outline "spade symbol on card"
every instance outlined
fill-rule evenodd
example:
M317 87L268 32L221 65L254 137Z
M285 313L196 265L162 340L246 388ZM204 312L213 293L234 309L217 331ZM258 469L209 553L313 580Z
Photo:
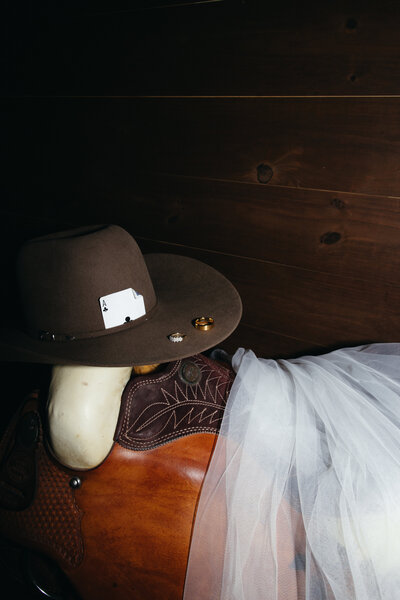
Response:
M137 319L146 314L143 295L128 287L127 289L112 293L99 298L99 303L102 313L104 324L106 329L129 323Z

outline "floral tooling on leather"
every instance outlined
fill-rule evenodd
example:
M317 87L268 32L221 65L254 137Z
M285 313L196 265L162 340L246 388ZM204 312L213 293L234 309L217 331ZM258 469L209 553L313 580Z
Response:
M83 561L83 543L81 529L82 513L76 503L74 491L69 484L72 473L58 465L50 456L45 446L40 404L37 394L32 394L27 400L20 413L17 414L5 433L0 446L0 530L1 535L23 545L43 552L55 559L64 567L76 567Z
M233 371L200 354L171 363L164 372L132 379L126 387L123 394L120 415L114 440L123 446L133 450L148 450L187 435L206 432L216 434L219 430L229 393L234 377Z

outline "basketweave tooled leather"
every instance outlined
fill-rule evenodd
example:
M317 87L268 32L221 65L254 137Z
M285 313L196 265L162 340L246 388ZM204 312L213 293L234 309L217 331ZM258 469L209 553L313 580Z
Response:
M81 532L81 512L75 502L74 493L69 484L72 474L52 461L43 443L43 429L37 396L31 396L8 428L0 444L0 534L16 543L44 552L58 561L64 566L77 567L83 559L83 544Z
M203 355L199 354L169 364L164 372L135 378L128 383L123 393L120 413L114 440L121 445L132 450L148 450L169 442L181 437L197 433L218 433L223 416L230 389L234 379L234 373L230 368L225 367Z

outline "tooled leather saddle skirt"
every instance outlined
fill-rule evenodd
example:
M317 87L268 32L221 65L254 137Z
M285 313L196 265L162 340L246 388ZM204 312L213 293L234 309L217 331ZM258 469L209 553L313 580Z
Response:
M36 394L29 397L8 428L0 444L0 533L6 538L53 560L68 578L81 600L110 600L128 597L137 600L173 600L182 598L185 573L191 533L200 489L210 460L234 376L232 370L202 355L196 355L169 364L160 372L131 379L124 390L112 451L99 467L88 471L76 471L63 467L53 457L46 441L45 401Z

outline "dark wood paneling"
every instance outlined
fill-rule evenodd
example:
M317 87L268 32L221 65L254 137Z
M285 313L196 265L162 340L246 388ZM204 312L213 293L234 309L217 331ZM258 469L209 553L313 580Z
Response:
M84 199L80 198L57 202L57 196L43 196L41 206L42 218L38 219L36 203L26 203L24 220L16 211L3 217L15 231L11 238L20 242L22 235L27 238L30 231L47 229L93 222L115 222L128 229L135 236L154 238L168 242L294 266L381 283L385 282L400 286L400 200L391 198L288 189L269 186L230 183L198 179L157 176L134 177L127 189L115 182L114 189L93 187L97 192ZM26 215L30 215L33 227Z
M12 40L9 92L43 95L224 95L220 98L41 98L11 99L5 106L9 135L2 138L5 171L3 203L4 251L1 258L5 273L10 271L8 255L20 239L77 224L116 221L140 238L144 248L189 254L216 266L236 284L243 297L245 311L242 325L226 344L232 350L243 344L266 356L285 356L367 341L390 341L400 338L398 271L400 176L398 165L400 112L399 98L354 96L400 94L400 12L396 3L388 2L282 3L249 2L245 8L225 11L191 8L180 13L167 11L144 15L102 0L101 8L88 10L72 0L66 13L58 7L34 6L21 17L14 8L18 34Z
M250 0L245 4L238 1L170 8L165 10L134 10L137 3L109 3L105 5L94 3L28 3L30 10L16 12L9 19L11 60L8 85L5 91L9 93L72 95L130 95L145 94L166 95L237 95L400 94L400 18L397 3L388 1L362 2L349 1L296 3L291 1L282 3Z
M381 282L366 281L287 266L269 263L211 252L180 245L163 243L152 240L138 239L144 252L169 252L193 256L215 267L227 276L237 287L242 297L244 308L242 324L225 346L232 353L239 345L252 348L260 355L277 357L290 356L329 349L334 346L358 344L370 341L397 341L400 336L400 291L399 286ZM25 238L70 226L71 222L30 222L25 221ZM125 223L125 227L133 233L132 227ZM12 224L9 216L8 227Z
M7 233L7 237L3 236L0 254L0 266L2 274L3 289L7 289L12 302L7 307L6 321L13 319L18 319L18 310L16 283L14 279L14 264L15 256L20 245L27 239L52 232L69 228L83 223L85 219L76 214L75 219L63 220L61 214L58 219L30 217L10 213L0 212L0 217L3 229ZM220 345L230 353L234 353L238 347L251 348L257 355L274 358L292 357L306 353L320 353L325 350L322 346L306 339L300 339L261 329L256 325L247 325L242 322L232 335ZM12 365L2 364L0 367L6 391L12 395L16 402L21 401L25 394L38 386L43 389L47 384L45 378L49 376L45 366L39 367L26 364L20 365ZM175 246L161 244L142 240L140 243L144 250L156 251L180 252ZM135 219L127 218L118 222L135 235ZM15 405L9 402L10 410L7 414L6 422L15 409ZM184 254L197 254L191 250L185 248L180 251ZM205 260L209 253L201 253L201 259ZM35 380L35 376L43 375L41 382ZM140 223L148 223L147 218Z
M308 354L320 354L326 352L328 349L304 340L300 340L292 337L280 335L269 331L262 330L256 327L252 327L241 323L229 338L218 345L232 355L239 347L253 350L257 356L268 358L291 358Z
M400 148L400 141L397 133L400 128L400 101L391 99L257 99L247 100L149 100L132 104L120 105L121 117L125 108L133 117L136 127L125 131L125 153L135 143L140 152L136 160L151 172L169 173L257 183L260 176L256 168L263 164L270 167L273 173L270 182L274 185L388 195L400 195L400 175L397 158ZM125 123L129 122L128 114Z
M195 257L213 266L224 274L234 283L242 297L244 307L243 324L258 329L281 335L304 340L309 347L321 345L325 347L355 344L374 341L397 341L400 336L400 288L386 284L374 285L370 282L309 271L292 267L267 263L196 250L186 247L179 247L148 240L140 240L144 252L155 251L178 253Z
M311 270L373 281L375 284L385 282L399 286L398 275L400 268L400 200L390 198L287 189L271 186L251 185L185 178L154 176L135 179L133 190L122 197L122 204L131 208L130 215L120 210L119 219L134 235L235 255L306 268ZM117 216L116 210L104 199L99 213L107 220Z
M264 99L219 100L203 99L124 100L120 99L10 101L8 108L11 133L9 142L8 157L15 167L11 187L14 194L23 185L39 197L45 194L68 198L69 202L109 191L117 196L124 190L132 189L136 172L146 171L149 175L164 173L254 183L268 178L265 168L257 171L260 164L272 168L270 184L287 187L331 190L400 197L400 171L398 167L400 118L400 101L396 99Z

